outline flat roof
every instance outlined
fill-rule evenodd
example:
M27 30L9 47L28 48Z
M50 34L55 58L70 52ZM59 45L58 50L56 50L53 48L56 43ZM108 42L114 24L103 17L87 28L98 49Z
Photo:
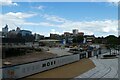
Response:
M46 39L44 40L39 40L39 42L57 42L62 40L49 39Z

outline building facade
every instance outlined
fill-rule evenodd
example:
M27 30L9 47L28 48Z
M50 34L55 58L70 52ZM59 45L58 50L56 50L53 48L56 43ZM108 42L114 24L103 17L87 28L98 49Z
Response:
M78 34L78 29L73 29L73 34L74 36Z
M32 32L27 30L21 30L17 33L19 33L23 36L32 35Z
M3 37L7 37L8 31L8 25L6 24L7 25L3 28L2 29L2 35Z
M50 39L55 39L60 40L61 39L61 35L57 34L52 34L51 32L50 37Z
M34 34L35 40L36 41L40 41L38 40L44 39L44 35L36 34L37 33Z

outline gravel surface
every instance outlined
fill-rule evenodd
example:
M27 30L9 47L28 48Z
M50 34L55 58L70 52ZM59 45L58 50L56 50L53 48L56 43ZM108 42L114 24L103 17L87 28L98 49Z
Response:
M11 62L12 64L13 65L25 63L35 61L49 58L55 57L58 55L54 54L53 54L49 52L34 52L32 53L27 53L26 55L22 56L14 57L8 58L1 60L4 62L2 63L7 62ZM3 66L5 66L4 64Z

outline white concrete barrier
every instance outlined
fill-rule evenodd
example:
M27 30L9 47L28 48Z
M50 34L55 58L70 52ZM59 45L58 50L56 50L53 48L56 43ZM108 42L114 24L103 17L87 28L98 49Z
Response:
M23 64L20 64L9 67L3 67L3 78L20 78L31 75L37 73L47 70L57 67L67 64L74 62L79 60L79 54L72 54L74 55L70 55L62 56L58 57L44 60L36 61Z

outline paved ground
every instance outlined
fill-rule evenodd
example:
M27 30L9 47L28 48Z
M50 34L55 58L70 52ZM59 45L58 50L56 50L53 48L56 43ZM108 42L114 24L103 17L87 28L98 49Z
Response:
M30 76L24 79L33 78L69 78L67 79L72 78L73 78L81 74L82 74L87 71L95 67L95 66L91 60L89 59L84 59L80 60L80 61L69 64L56 68L43 72Z
M48 52L55 54L59 55L57 56L68 55L72 54L74 53L69 53L68 50L70 49L66 48L65 49L55 48L51 48L49 49L50 51Z
M118 78L118 58L112 59L96 59L95 57L91 57L93 58L90 58L94 63L96 66L96 67L85 73L75 78ZM108 54L110 53L105 53Z
M112 59L96 59L96 57L93 57L89 59L83 59L78 62L70 64L57 68L44 72L28 77L26 78L118 78L118 58ZM58 55L59 56L71 54L72 53L66 52L69 50L67 49L51 48L50 47L50 52L51 52ZM109 52L105 54L110 54ZM114 52L113 50L112 52ZM102 55L104 55L103 53Z

